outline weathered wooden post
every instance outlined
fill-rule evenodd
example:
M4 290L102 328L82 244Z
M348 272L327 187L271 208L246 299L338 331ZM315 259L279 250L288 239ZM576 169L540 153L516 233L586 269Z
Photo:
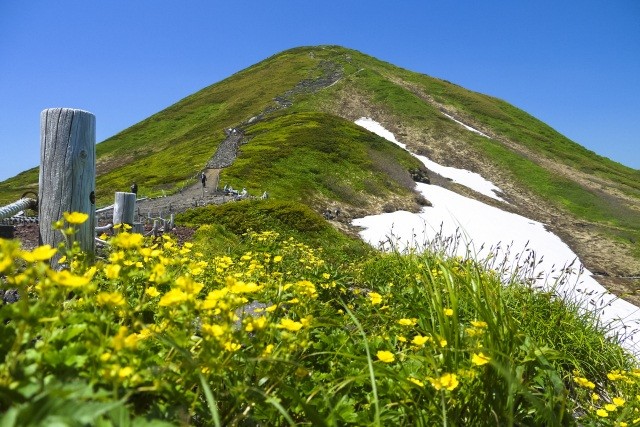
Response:
M90 254L95 252L95 177L96 169L95 146L96 137L95 128L95 116L91 113L82 110L65 108L43 109L40 118L41 153L40 159L39 190L40 243L55 247L64 240L62 233L52 229L52 223L63 218L63 212L81 212L89 215L89 219L79 226L75 239L83 250Z
M127 192L115 192L115 200L113 214L113 225L126 224L133 227L134 221L136 202L136 194Z

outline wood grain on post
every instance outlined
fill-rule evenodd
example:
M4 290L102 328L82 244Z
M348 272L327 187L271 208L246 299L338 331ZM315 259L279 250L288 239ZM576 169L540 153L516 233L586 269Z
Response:
M40 242L55 247L64 239L60 231L52 229L52 223L63 218L63 212L81 212L89 215L89 219L79 226L75 239L86 253L93 254L95 250L95 177L96 169L95 146L96 137L95 128L95 116L91 113L82 110L65 108L53 108L42 111L40 119L41 154L40 159L39 192Z
M115 192L115 198L113 214L113 225L122 224L126 224L133 227L136 203L136 194L128 192Z

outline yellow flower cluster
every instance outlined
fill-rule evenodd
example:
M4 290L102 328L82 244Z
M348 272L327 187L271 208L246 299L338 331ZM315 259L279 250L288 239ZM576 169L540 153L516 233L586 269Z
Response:
M279 243L277 233L247 233L246 237L258 245L235 255L203 256L192 243L179 244L166 235L153 242L124 230L112 239L111 251L92 268L83 267L68 251L64 269L57 271L47 268L47 260L66 252L46 246L24 252L14 243L0 240L0 270L9 285L23 286L25 295L37 295L38 312L38 345L52 354L64 347L64 370L74 363L90 369L100 387L122 390L131 386L152 392L173 387L195 390L201 386L200 377L193 381L195 372L215 387L222 375L247 374L243 369L258 369L275 361L294 366L286 375L296 381L311 378L328 378L335 366L343 377L362 353L342 366L338 356L343 349L363 352L352 318L360 320L369 348L375 348L371 356L376 375L399 374L399 385L420 397L436 395L448 405L464 404L463 391L472 390L507 357L489 346L494 331L486 321L465 319L470 310L445 293L429 310L415 310L400 277L377 287L372 283L346 280L326 267L318 252L291 239ZM634 395L622 390L634 390L640 371L613 371L596 384L578 373L573 374L571 391L586 396L585 412L590 418L623 425L637 405ZM450 273L440 266L429 275L432 266L425 264L418 274L423 282ZM332 359L318 368L311 361L318 355ZM60 337L69 337L68 343L78 342L83 345L52 346L63 341ZM362 283L360 288L348 288L341 282ZM604 389L607 380L618 386L613 391ZM11 384L7 368L1 384ZM261 372L256 381L273 381ZM70 225L83 218L64 217ZM408 280L415 278L414 270L406 273ZM56 360L53 355L38 363ZM350 316L334 316L349 311Z
M452 391L459 386L459 381L457 375L453 373L446 373L438 378L429 378L429 381L433 387L437 390L443 390Z
M376 353L378 360L379 360L385 363L391 363L395 361L395 357L393 353L389 351L381 350Z

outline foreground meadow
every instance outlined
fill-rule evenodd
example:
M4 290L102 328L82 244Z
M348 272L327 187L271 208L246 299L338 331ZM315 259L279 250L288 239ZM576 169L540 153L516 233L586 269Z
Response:
M179 244L167 235L155 240L124 231L109 239L109 248L92 261L73 245L74 228L83 215L68 214L57 226L68 236L66 248L40 247L32 251L21 250L17 241L0 240L0 279L3 290L16 289L21 298L0 308L0 425L123 425L146 426L181 425L546 425L632 425L640 422L640 370L635 360L594 324L594 317L554 298L552 294L536 292L521 283L502 283L497 274L473 261L432 252L419 254L377 253L362 249L342 253L334 247L314 246L290 229L235 232L223 226L202 225L192 242ZM309 228L317 221L310 212L297 213L297 220ZM62 270L50 268L49 259L61 256Z

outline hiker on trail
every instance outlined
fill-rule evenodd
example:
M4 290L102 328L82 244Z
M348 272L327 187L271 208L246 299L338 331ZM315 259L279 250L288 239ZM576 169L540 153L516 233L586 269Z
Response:
M206 182L207 178L204 172L201 173L201 177L202 187L205 188L206 186Z
M263 195L262 193L261 199L266 199L268 198L268 194L267 191L264 191Z
M138 187L135 181L131 186L130 189L131 189L131 193L133 193L137 195Z

